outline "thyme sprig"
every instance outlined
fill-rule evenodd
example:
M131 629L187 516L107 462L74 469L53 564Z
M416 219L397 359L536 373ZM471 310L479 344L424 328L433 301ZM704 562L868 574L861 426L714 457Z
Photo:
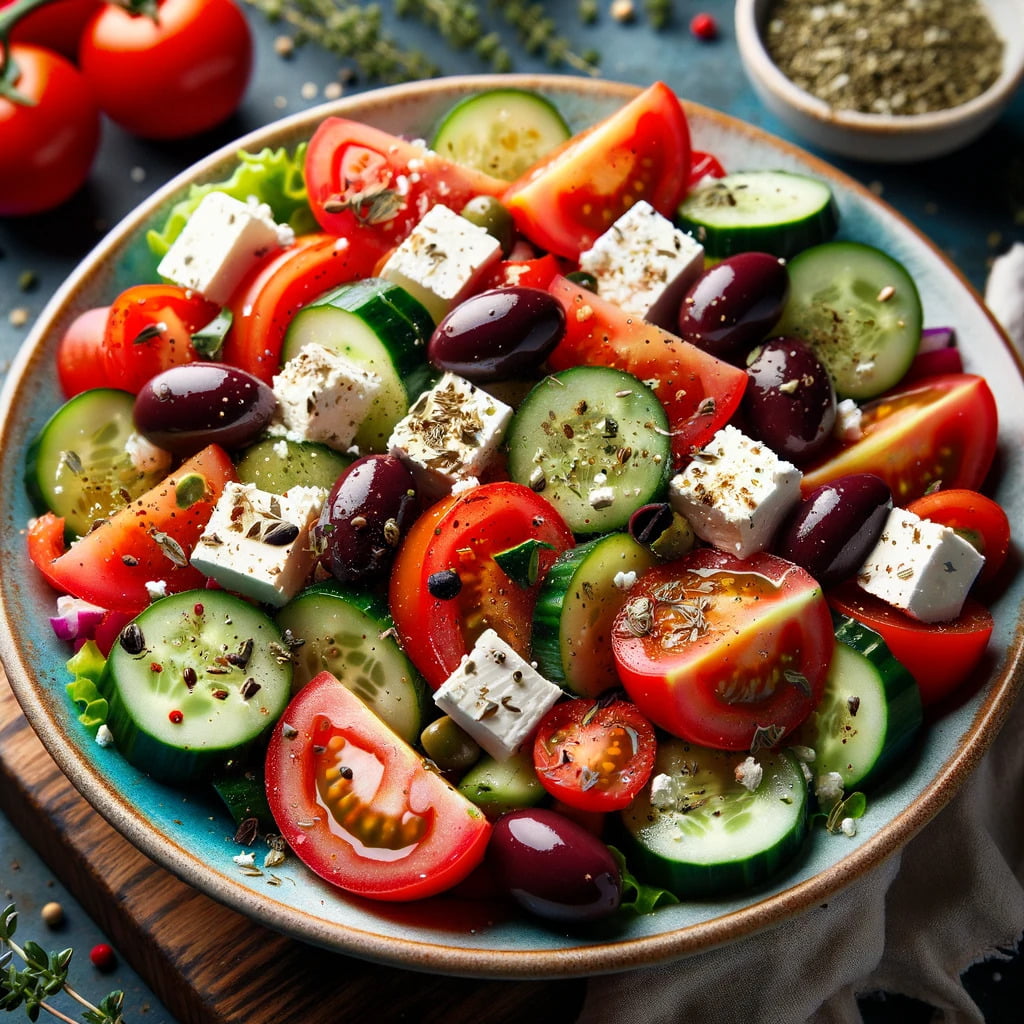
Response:
M30 940L20 945L13 940L17 925L18 913L15 904L9 904L0 913L0 1010L13 1011L22 1006L29 1020L36 1021L41 1010L68 1024L78 1023L47 1001L62 991L83 1007L81 1018L87 1024L123 1024L122 1012L124 995L121 991L112 991L97 1005L92 1004L68 984L69 969L73 954L72 948L47 953L38 943ZM26 965L19 969L13 961L18 958Z

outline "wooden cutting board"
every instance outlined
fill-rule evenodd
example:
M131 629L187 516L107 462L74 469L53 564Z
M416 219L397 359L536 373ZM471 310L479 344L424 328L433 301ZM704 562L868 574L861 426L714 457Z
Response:
M584 983L581 979L546 982L459 979L416 973L368 963L312 947L265 929L191 888L141 854L108 825L74 789L28 725L6 679L0 671L0 807L53 872L74 895L178 1021L188 1024L286 1024L324 1024L365 1019L381 1024L391 1021L437 1022L441 1024L575 1020L582 1002Z

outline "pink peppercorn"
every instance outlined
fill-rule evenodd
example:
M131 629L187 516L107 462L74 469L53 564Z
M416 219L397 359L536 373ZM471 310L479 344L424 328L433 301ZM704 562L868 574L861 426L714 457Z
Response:
M94 946L90 952L89 957L92 964L100 971L104 973L108 973L114 970L117 965L117 957L112 947L109 944L101 943Z
M697 38L703 40L712 40L718 37L718 26L714 17L707 13L698 13L691 19L690 26L691 33Z

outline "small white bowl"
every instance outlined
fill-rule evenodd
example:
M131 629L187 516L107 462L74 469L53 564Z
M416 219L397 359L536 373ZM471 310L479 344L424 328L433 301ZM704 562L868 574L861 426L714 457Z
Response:
M869 114L835 108L797 86L772 61L761 38L773 0L736 0L735 25L737 42L747 76L763 103L793 130L809 142L832 153L865 160L894 163L917 161L947 154L976 139L998 119L1024 76L1024 0L982 0L995 28L1005 43L1002 72L992 86L980 95L954 108L915 115Z

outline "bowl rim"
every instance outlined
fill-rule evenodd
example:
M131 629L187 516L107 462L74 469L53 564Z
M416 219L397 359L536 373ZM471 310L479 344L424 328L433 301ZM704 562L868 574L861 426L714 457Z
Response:
M949 802L995 738L1024 682L1024 624L1019 613L1007 658L992 667L993 685L974 712L960 744L945 758L914 800L861 845L821 872L712 918L668 932L557 949L478 950L411 938L399 940L347 925L348 945L339 946L336 928L300 908L268 902L230 876L220 876L216 892L210 892L209 866L198 862L186 845L165 838L162 847L128 799L96 771L72 778L80 764L34 682L33 650L18 643L8 625L14 617L5 595L0 591L0 654L18 700L47 749L88 801L137 848L201 891L285 934L368 960L443 974L511 979L583 977L670 962L753 935L794 916L867 874L900 848ZM190 180L208 179L243 148L271 137L311 128L324 117L363 108L357 116L367 117L419 92L456 93L511 84L557 93L593 92L625 101L642 90L634 85L554 74L524 75L468 75L388 87L315 106L250 132L218 149L167 182L117 224L84 259L47 304L11 366L0 396L0 415L11 410L17 390L34 367L42 373L39 349L57 319L87 282L90 267L124 242ZM880 208L927 247L969 292L1013 356L1023 378L1024 368L1003 331L959 269L909 221L863 185L820 158L747 122L685 99L684 108L797 156L809 169L819 169Z
M875 114L835 107L799 86L781 70L768 53L763 37L760 8L774 0L736 0L734 15L736 38L741 57L752 75L784 102L809 118L842 128L864 131L922 134L956 128L985 115L994 115L1008 102L1024 78L1024 42L1003 52L1015 58L1011 61L1004 60L1000 76L983 92L958 106L916 114ZM1024 25L1024 3L1019 3L1022 25Z

